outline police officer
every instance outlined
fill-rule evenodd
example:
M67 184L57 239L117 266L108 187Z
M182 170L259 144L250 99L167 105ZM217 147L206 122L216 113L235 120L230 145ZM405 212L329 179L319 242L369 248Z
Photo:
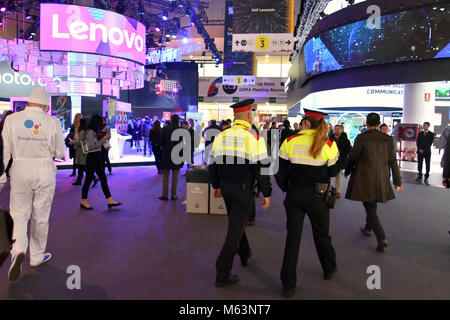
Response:
M217 273L216 278L216 286L221 287L238 282L239 278L231 273L234 256L238 253L242 266L247 266L251 253L245 230L246 223L250 212L254 193L254 180L258 180L259 188L263 194L262 209L265 210L270 206L271 184L269 176L262 172L262 166L269 161L265 140L251 130L253 120L252 107L255 100L249 99L232 105L235 117L234 125L216 136L213 145L211 154L210 177L216 199L223 196L226 205L228 217L228 229L224 245L216 262Z
M337 270L335 254L329 233L329 209L324 199L318 190L330 181L330 177L336 176L339 171L338 150L336 143L328 140L328 127L324 119L326 114L305 109L305 118L302 122L303 130L295 135L287 138L282 145L279 154L279 170L275 177L278 185L286 194L284 202L287 218L287 233L281 277L284 290L283 294L287 297L292 296L295 292L297 278L296 273L302 229L305 213L309 218L312 226L315 245L326 280L331 279Z

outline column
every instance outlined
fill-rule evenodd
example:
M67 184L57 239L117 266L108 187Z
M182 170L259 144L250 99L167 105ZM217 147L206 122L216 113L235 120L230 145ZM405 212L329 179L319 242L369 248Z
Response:
M81 101L82 97L80 96L71 95L71 99L72 112L71 115L72 119L71 119L73 124L75 116L77 113L81 113Z
M425 82L423 83L419 83L405 84L404 93L403 123L413 123L422 125L424 121L430 122L431 126L429 130L433 131L435 123L435 82Z

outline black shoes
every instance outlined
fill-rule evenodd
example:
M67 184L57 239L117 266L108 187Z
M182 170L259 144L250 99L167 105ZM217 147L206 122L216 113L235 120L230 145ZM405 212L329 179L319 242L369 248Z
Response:
M159 200L168 201L168 197L167 197L162 196L158 198Z
M237 275L233 275L231 273L227 280L221 281L216 281L215 283L216 287L220 287L219 288L239 282L240 279L239 278Z
M81 185L82 184L81 181L77 181L73 183L71 184L73 185Z
M176 200L179 198L177 196L173 196L172 195L171 200Z
M250 249L248 256L246 258L240 257L241 262L241 266L246 267L248 266L248 261L252 255L252 250Z
M326 280L331 280L337 272L338 270L336 266L332 271L324 273L323 278Z
M382 240L378 242L378 246L376 247L376 251L379 252L384 252L384 248L388 246L387 240Z
M75 173L71 173L73 174L69 175L69 177L73 177L77 174Z
M114 207L116 207L122 205L122 203L120 202L116 203L108 203L108 208L110 208L110 209Z
M95 208L92 207L88 207L82 204L80 204L80 208L84 210L92 210Z
M284 289L283 291L283 295L285 298L289 298L293 296L296 292L296 291L295 287L294 289L288 290Z
M424 181L425 185L429 185L428 177L427 179L426 177Z
M422 182L422 176L419 176L418 179L417 177L415 181L418 182Z

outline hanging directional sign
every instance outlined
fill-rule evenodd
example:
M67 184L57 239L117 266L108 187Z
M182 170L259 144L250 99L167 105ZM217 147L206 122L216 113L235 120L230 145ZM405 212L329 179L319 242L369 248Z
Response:
M260 52L283 52L292 51L293 47L294 39L292 34L277 34L274 33L270 34L233 34L233 51Z
M237 75L239 76L223 76L223 85L232 85L236 86L243 85L249 86L250 85L255 85L256 83L256 76L241 76Z

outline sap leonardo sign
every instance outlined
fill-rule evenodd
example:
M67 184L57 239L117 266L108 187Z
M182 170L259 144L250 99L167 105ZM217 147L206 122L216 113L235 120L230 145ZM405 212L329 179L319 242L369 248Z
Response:
M40 50L63 51L82 52L116 57L128 59L141 64L145 64L145 47L146 43L145 39L146 31L144 25L131 18L109 11L87 7L49 3L41 3L40 8Z

